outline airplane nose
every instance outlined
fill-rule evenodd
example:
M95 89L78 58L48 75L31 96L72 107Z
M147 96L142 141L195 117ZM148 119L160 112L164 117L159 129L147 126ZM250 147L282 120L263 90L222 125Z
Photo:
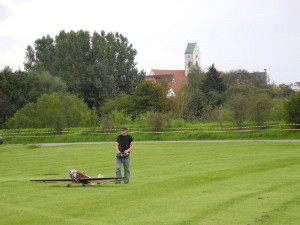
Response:
M72 170L69 171L70 178L73 180L77 180L76 179L77 170L72 169Z

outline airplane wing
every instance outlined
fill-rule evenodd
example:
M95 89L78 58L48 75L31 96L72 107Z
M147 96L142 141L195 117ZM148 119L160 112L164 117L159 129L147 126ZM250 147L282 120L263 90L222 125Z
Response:
M107 178L81 178L80 181L88 182L99 181L105 182L116 181L127 180L127 178L125 177L118 177L120 178L114 177L109 177Z
M44 182L71 182L74 180L70 179L33 179L35 180L31 180L29 181Z
M86 183L96 181L108 182L115 181L127 180L127 178L126 177L122 177L118 178L114 177L115 178L109 177L111 178L81 178L77 181ZM75 180L69 179L34 179L29 181L42 182L72 182Z

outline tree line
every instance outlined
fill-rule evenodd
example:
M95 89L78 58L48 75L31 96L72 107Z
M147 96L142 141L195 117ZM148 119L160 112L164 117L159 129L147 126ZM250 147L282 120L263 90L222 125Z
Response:
M27 46L26 53L25 71L12 71L8 66L0 71L0 128L50 127L56 130L61 130L65 127L78 126L99 126L111 129L119 123L135 120L146 115L151 126L156 127L170 126L170 119L196 120L201 121L218 121L222 124L226 120L230 119L240 126L247 120L253 121L262 126L267 119L284 120L300 123L297 112L298 107L291 107L298 102L287 84L276 87L269 85L267 79L259 73L254 74L244 70L238 70L221 73L213 64L206 72L197 66L191 68L188 76L188 80L180 92L174 98L166 98L169 87L167 82L154 83L144 80L145 72L137 69L135 59L137 52L125 36L118 33L95 32L91 35L85 30L67 32L63 31L53 38L48 35L36 40L33 46ZM293 116L286 114L289 110L294 111Z

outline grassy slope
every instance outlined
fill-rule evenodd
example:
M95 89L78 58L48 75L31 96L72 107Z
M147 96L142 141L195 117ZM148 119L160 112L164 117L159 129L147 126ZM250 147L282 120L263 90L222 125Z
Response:
M114 146L109 144L78 146L48 147L0 145L0 183L1 187L0 198L0 224L91 224L179 224L231 225L250 224L297 224L300 220L300 180L299 176L300 164L300 143L260 143L248 142L246 143L169 143L137 144L136 149L132 156L132 179L130 185L122 185L106 184L102 186L91 186L87 187L75 186L68 188L63 184L54 184L32 183L27 180L34 178L68 177L68 170L75 168L83 171L92 176L102 173L106 176L114 176Z
M262 130L258 129L248 130L211 130L208 129L204 130L188 130L182 131L178 130L172 131L167 131L164 133L149 133L137 130L131 130L130 133L134 135L135 139L139 141L146 140L222 140L226 139L230 140L237 139L245 140L246 139L250 140L263 139L300 139L300 134L299 130L290 130L270 129ZM78 132L75 128L72 132L59 135L48 134L48 133L42 130L36 129L30 132L22 131L22 134L14 133L7 130L2 130L2 134L5 143L10 144L44 143L77 142L95 142L114 141L119 132L111 133L95 133L83 132L78 129Z

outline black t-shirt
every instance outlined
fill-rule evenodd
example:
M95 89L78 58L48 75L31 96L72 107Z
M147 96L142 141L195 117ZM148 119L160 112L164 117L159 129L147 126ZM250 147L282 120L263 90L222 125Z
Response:
M119 149L122 153L123 152L131 147L130 146L130 145L133 140L132 136L128 135L122 136L124 135L119 135L117 139L117 141L119 144Z

